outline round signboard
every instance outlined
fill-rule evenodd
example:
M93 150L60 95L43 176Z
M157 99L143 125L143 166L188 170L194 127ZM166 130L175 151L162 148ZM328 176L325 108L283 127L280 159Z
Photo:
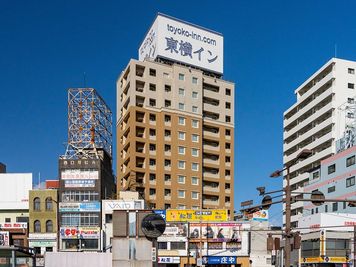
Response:
M149 214L144 217L141 224L141 228L146 237L151 238L156 238L162 235L165 230L166 226L165 220L163 219L161 215L151 213L153 214Z

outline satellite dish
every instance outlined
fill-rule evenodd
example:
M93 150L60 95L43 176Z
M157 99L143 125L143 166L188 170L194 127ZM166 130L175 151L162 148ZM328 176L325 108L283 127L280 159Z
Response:
M142 231L147 238L156 238L160 236L164 233L166 227L166 223L164 219L163 219L161 215L152 213L145 216L142 221L141 226Z
M324 201L325 197L324 194L320 191L314 191L316 192L312 192L311 196L312 204L316 205L314 206L319 206L325 203L324 202L323 199ZM318 201L312 201L314 200L320 200Z

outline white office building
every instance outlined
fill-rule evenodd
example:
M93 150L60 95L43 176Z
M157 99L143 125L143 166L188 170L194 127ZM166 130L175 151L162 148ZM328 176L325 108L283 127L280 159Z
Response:
M284 154L283 160L285 166L295 164L290 168L291 176L291 187L293 192L302 192L304 185L309 179L309 171L320 166L321 160L325 159L336 153L336 140L340 139L343 135L347 118L347 110L345 110L345 103L353 103L356 98L356 92L355 88L356 80L356 62L336 58L332 58L323 66L311 76L294 91L298 101L284 112L284 144L283 148ZM291 216L292 227L297 227L298 223L298 219L302 216L303 208L303 202L296 202L291 205L292 211L292 218ZM309 157L294 164L294 160L303 149L309 149L314 153ZM285 216L283 220L285 224Z

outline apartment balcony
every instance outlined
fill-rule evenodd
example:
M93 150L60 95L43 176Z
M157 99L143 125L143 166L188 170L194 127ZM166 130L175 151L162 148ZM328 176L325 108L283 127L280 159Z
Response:
M164 199L170 201L171 199L171 195L166 195L165 194Z
M225 207L231 207L231 203L229 202L225 202Z
M203 136L206 137L212 137L218 139L219 139L220 136L219 131L215 132L206 130L204 128L203 132Z
M218 114L220 113L216 113L217 108L215 106L214 109L210 111L204 109L203 112L203 118L205 119L209 119L214 121L219 120L220 115Z
M322 114L324 114L333 109L333 104L334 103L330 102L320 109L318 110L308 118L301 122L293 128L288 131L284 131L284 139L286 139L294 134L299 131L310 123L314 121L319 118Z
M219 193L220 192L220 188L218 187L207 186L203 186L203 191L204 193L207 192Z
M156 180L149 180L149 184L152 185L156 185Z
M210 144L204 144L203 142L203 148L204 150L208 150L217 152L221 151L220 150L219 144L218 146L208 145Z
M203 103L203 110L210 113L214 113L214 115L219 108L219 105L216 105L218 106L208 103Z
M171 151L165 151L164 154L166 156L171 156Z
M312 136L322 129L331 124L332 124L332 117L329 117L321 123L317 125L313 128L303 134L299 135L296 139L291 142L287 144L284 144L283 149L285 151L286 151L303 141L305 139L311 136Z
M171 180L165 180L164 183L164 185L166 185L170 186L171 184Z
M156 154L156 150L152 151L151 149L149 152L149 156L150 155L156 156L157 152Z
M231 194L231 189L225 189L225 193L227 194Z
M299 96L298 102L293 105L283 113L287 114L288 113L309 97L328 82L334 78L334 76L333 72L331 72L327 75L321 80L313 86L315 88L311 89L300 97ZM294 113L293 117L295 115Z
M164 136L164 141L169 141L170 143L171 139L171 136Z
M331 85L328 89L318 96L313 100L305 106L302 108L295 114L291 117L287 119L284 120L283 124L284 128L288 126L291 123L298 119L300 116L302 114L314 107L318 105L319 101L320 102L329 96L333 93L333 89ZM299 104L300 106L300 100L298 100ZM315 90L312 91L315 92Z
M313 149L324 143L329 140L331 140L333 139L333 135L332 131L323 136L314 140L314 141L307 145L303 147L302 147L295 152L287 156L284 156L283 158L283 162L286 163L287 163L293 160L297 157L301 150L302 149ZM303 160L303 166L306 165ZM313 158L313 155L312 157L309 158ZM320 158L319 156L318 158ZM306 160L308 160L307 158Z
M218 179L220 179L220 177L219 173L215 174L216 173L206 172L203 171L203 180L204 178L204 177Z
M164 170L167 171L171 171L171 165L167 166L164 166Z
M203 164L209 164L218 165L220 164L219 159L213 160L215 159L205 158L203 160Z
M203 199L203 204L206 205L216 206L219 205L219 200L209 200L205 199L204 201Z
M290 180L290 184L293 185L302 181L308 178L309 178L309 173L307 172L300 174L299 175L295 177ZM301 192L302 188L301 188L294 190L297 192ZM285 187L285 184L284 185Z
M151 170L156 170L156 165L150 165L149 168Z
M155 194L153 195L149 195L149 200L155 200L156 199L156 195Z

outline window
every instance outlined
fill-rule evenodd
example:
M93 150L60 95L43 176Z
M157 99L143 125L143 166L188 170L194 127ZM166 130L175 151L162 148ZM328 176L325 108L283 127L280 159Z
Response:
M227 122L231 122L231 116L225 116L225 121Z
M165 85L165 92L171 92L171 86L169 85Z
M171 180L171 175L169 174L165 174L165 182L170 182Z
M39 220L35 220L34 223L34 232L36 233L40 233L41 231L41 224Z
M149 176L149 180L151 181L155 181L156 179L156 174L152 173L150 173Z
M332 211L337 211L338 209L338 203L336 202L337 203L333 203L332 206Z
M343 202L343 209L346 209L347 205L346 206L346 202Z
M185 133L183 132L178 132L178 139L183 140L185 140Z
M150 128L149 133L151 137L155 137L156 135L156 130L155 129L151 129Z
M171 135L171 131L169 130L165 130L165 137L170 137Z
M165 107L167 108L171 107L171 101L169 100L165 100Z
M313 179L318 179L320 176L320 172L318 171L316 172L314 172L313 175Z
M225 176L230 176L230 170L225 170Z
M192 83L194 84L198 84L198 78L194 77L192 77Z
M228 136L232 135L231 134L231 133L230 129L226 129L225 131L225 135Z
M192 106L192 112L197 113L198 111L198 107L196 106Z
M183 117L179 117L178 122L179 125L185 125L185 118Z
M355 176L351 177L346 179L346 187L350 187L354 185L355 185Z
M11 223L11 218L5 218L5 222L7 223Z
M199 142L199 136L196 134L192 134L192 142Z
M163 75L164 78L169 78L170 77L169 73L164 72Z
M192 97L193 99L197 99L198 97L198 92L193 91L192 93Z
M156 85L155 84L151 84L150 82L149 86L149 90L152 91L156 91Z
M167 242L158 242L158 249L163 249L167 250Z
M225 92L227 96L231 96L231 89L226 88Z
M346 159L346 167L347 167L351 166L355 164L355 156L356 155L352 156Z
M331 193L335 191L335 186L330 187L328 189L328 193Z
M185 169L185 161L178 161L178 168L181 169Z
M46 220L46 233L52 233L53 231L53 224L52 220L48 220L47 222Z
M199 121L194 119L192 121L192 127L194 128L198 128L199 126Z
M198 171L199 167L199 164L197 163L192 163L192 170L194 171Z
M185 94L185 90L183 88L179 88L179 95L184 96Z
M185 153L185 147L181 146L179 146L178 149L178 154L184 155Z
M231 163L231 159L230 156L226 156L225 158L225 162L229 163L230 161Z
M231 109L231 103L230 102L226 102L225 105L226 109Z
M169 123L170 121L171 123L171 116L169 115L165 115L165 122Z
M328 166L328 174L334 173L336 171L336 167L334 163L333 165Z
M191 180L191 184L194 185L198 185L199 183L198 177L192 177Z
M199 151L198 153L199 150L195 148L192 148L191 152L192 156L197 157L198 157Z
M166 196L170 196L171 194L171 190L169 189L165 189L164 192L165 197Z
M180 110L184 110L185 108L185 107L184 103L179 103L178 109L179 107Z
M185 196L185 191L183 190L178 190L178 197L180 198L184 198Z
M181 175L178 175L178 183L183 184L185 184L185 176Z
M231 149L231 144L230 143L226 143L225 145L225 149Z
M195 191L191 192L191 195L192 199L198 199L199 197L199 193L197 192L193 192Z
M150 188L149 193L151 195L155 195L156 194L156 190L154 188Z
M165 167L171 167L171 160L167 159L165 159L164 164Z
M351 74L355 74L355 69L351 68L348 68L348 73Z
M41 203L40 198L36 197L33 201L33 207L34 211L40 211L40 201Z
M184 74L179 73L179 80L182 80L183 82L184 78Z
M355 102L354 98L348 98L347 102L350 104L354 104Z
M165 147L165 152L170 152L171 150L171 145L167 144L165 144L165 145L164 149Z
M155 99L151 99L150 97L149 101L149 105L153 107L157 106L156 105L156 100Z
M156 164L156 160L154 159L150 159L149 162L150 166L155 166Z
M53 207L53 202L51 197L47 197L49 198L46 198L45 202L46 206L46 210L48 211L52 211Z
M354 83L348 83L348 88L350 89L354 89Z
M325 205L325 211L327 214L328 210L328 205Z
M152 76L154 76L155 78L156 74L156 70L155 69L151 69L150 67L149 71L149 75Z
M155 122L156 120L156 115L154 114L150 114L149 119L151 120L149 121Z
M165 205L165 209L170 209L171 208L171 204L167 203Z
M152 151L156 151L156 145L154 144L150 144L149 146L149 150Z

